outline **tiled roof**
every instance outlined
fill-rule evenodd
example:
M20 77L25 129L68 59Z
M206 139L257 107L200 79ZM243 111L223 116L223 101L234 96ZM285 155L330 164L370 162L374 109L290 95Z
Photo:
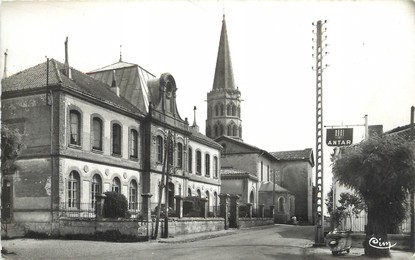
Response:
M268 182L266 183L262 183L259 190L261 193L261 191L264 192L273 191L273 184L272 182ZM277 184L275 184L275 191L278 192L284 192L289 193L291 192Z
M87 73L88 74L98 72L106 71L110 71L123 68L133 67L138 66L137 64L129 63L121 61L110 65L97 69Z
M312 149L310 148L308 148L303 150L283 151L275 152L271 152L272 155L279 160L310 160L312 157Z
M221 145L210 138L191 128L190 128L192 135L194 138L202 141L206 144L217 149L221 150L224 148Z
M411 129L410 125L407 125L403 126L397 127L389 131L385 132L386 135L397 135L407 140L409 140L411 137Z
M236 169L231 167L222 167L220 171L222 177L223 176L246 176L256 179L258 178L255 175L248 172L240 169Z
M110 86L92 78L89 76L73 68L71 70L72 79L71 79L61 72L64 68L65 65L53 59L49 60L49 73L46 72L47 62L42 63L15 74L2 80L2 93L23 90L34 89L46 86L46 80L47 76L49 85L60 85L65 88L73 90L94 98L102 102L110 105L138 115L144 115L141 111L131 104L125 99L116 95L110 88Z

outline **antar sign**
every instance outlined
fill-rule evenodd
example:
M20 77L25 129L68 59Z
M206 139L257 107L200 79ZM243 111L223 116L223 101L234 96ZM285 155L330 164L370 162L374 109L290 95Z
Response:
M327 146L347 146L352 144L353 140L353 128L338 128L334 129L327 129L326 142Z

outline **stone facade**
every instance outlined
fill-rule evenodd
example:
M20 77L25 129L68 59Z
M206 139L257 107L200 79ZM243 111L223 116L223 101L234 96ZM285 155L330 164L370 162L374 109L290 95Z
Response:
M170 135L173 146L168 152L171 167L167 167L170 176L168 200L171 208L175 207L174 196L198 195L209 199L211 205L217 204L220 191L220 168L221 146L202 134L194 127L189 126L188 121L180 118L176 104L176 87L174 79L171 74L163 74L159 77L141 81L145 83L138 103L130 103L127 98L131 86L117 85L114 79L112 88L100 79L96 80L89 76L54 60L50 60L2 80L2 120L5 125L24 134L23 140L26 147L16 162L16 168L13 172L3 173L3 186L8 186L8 201L3 201L10 204L10 213L2 218L10 222L18 223L27 230L39 231L53 235L59 233L59 220L67 210L93 210L95 206L95 196L106 191L114 191L124 194L128 201L130 209L141 209L142 193L151 194L151 210L155 208L159 199L158 192L162 174L167 140ZM116 65L120 69L137 70L142 68L136 65L123 68L124 62ZM120 73L126 76L131 75L135 77L139 74ZM118 78L119 82L127 82L127 78ZM162 203L167 203L163 192Z

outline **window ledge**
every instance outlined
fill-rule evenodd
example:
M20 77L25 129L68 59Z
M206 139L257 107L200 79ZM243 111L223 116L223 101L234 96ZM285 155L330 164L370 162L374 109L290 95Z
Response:
M122 156L123 155L119 154L112 153L112 156L120 158L122 158Z
M138 157L130 156L129 158L130 160L138 162L138 160L139 162Z
M94 153L101 154L103 154L103 151L98 149L93 148L91 151Z
M70 144L69 143L68 147L75 149L81 150L82 148L80 145Z

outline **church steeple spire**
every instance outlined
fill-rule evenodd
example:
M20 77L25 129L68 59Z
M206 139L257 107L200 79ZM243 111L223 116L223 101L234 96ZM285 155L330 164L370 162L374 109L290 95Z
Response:
M226 26L225 14L223 14L222 26L221 31L218 53L212 90L207 95L207 105L206 134L210 138L215 139L224 135L231 137L238 140L242 140L241 100L239 88L236 89L232 67L229 45Z
M230 53L227 31L226 25L225 14L223 14L222 26L221 31L219 46L217 59L215 73L214 77L213 90L218 89L235 89L234 77L233 72Z

